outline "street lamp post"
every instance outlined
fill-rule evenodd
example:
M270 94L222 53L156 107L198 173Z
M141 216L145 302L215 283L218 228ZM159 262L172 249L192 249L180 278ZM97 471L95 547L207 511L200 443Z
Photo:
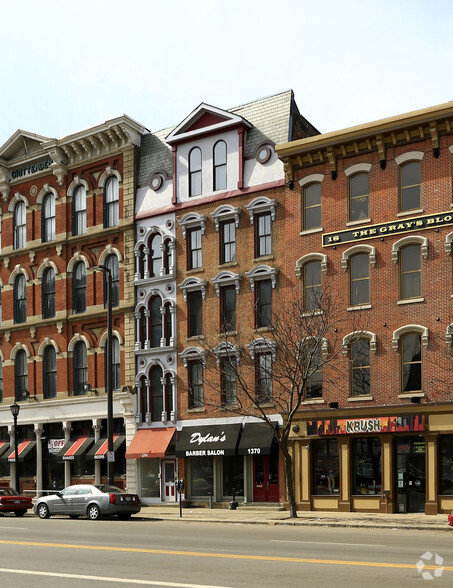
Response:
M13 417L14 425L14 444L15 466L15 488L20 494L20 490L19 486L20 484L19 473L19 468L18 447L17 424L17 420L20 410L20 404L19 406L16 401L10 407L11 413Z
M108 485L114 485L114 461L113 438L113 399L112 348L112 276L110 268L103 265L99 265L92 268L97 271L102 271L107 278L107 344L106 348L107 352L106 371L107 407L107 439L108 443L107 458L107 469Z

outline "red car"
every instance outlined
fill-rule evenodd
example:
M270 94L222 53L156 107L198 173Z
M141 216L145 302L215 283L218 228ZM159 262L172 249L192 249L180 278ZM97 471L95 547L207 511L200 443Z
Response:
M450 515L448 517L449 526L452 526L453 528L453 510Z
M27 510L32 508L33 506L31 497L26 497L21 495L15 490L8 487L4 488L0 487L0 513L7 512L13 512L17 516L23 516Z

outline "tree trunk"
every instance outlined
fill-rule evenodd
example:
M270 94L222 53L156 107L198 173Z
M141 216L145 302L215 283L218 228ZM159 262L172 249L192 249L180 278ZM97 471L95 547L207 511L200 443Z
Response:
M286 484L289 507L290 514L291 518L297 518L297 510L295 497L294 490L294 484L292 470L292 457L288 450L287 444L282 443L280 448L282 452L284 460Z

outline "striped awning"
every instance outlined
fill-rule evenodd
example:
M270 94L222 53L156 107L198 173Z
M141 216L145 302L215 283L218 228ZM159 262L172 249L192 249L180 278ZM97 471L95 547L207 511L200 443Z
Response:
M108 439L104 437L98 440L91 449L87 452L87 459L92 459L99 460L106 459L108 448ZM124 441L125 443L125 435L114 434L113 437L113 449L115 452Z
M90 436L81 436L71 440L67 443L64 446L58 454L58 457L64 460L73 460L79 457L88 450L88 448L92 445L94 441L94 437Z
M29 439L18 442L18 458L19 462L22 462L31 449L36 445L36 441ZM14 445L10 445L8 449L4 452L1 458L2 461L16 462L16 458Z

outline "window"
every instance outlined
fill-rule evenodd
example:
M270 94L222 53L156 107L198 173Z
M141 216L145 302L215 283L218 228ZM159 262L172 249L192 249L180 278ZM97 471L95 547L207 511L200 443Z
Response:
M220 359L221 392L221 400L222 406L232 405L236 403L237 395L237 388L236 373L235 366L231 363L236 361L236 357L224 357Z
M72 231L73 235L81 235L86 233L86 191L85 186L79 185L75 190L73 196L73 224Z
M110 176L107 180L104 189L104 226L105 228L117 226L119 222L119 183L116 176Z
M14 284L14 321L16 324L26 322L27 318L27 311L26 288L26 279L23 274L19 274L15 279Z
M313 441L313 494L318 495L328 495L339 494L339 448L337 439L328 439L326 440L317 440Z
M365 219L369 218L369 178L368 173L358 173L349 177L349 221L353 221Z
M86 344L82 341L77 341L74 347L73 357L74 365L74 396L82 395L86 393L86 384L88 384L88 376L87 353Z
M202 191L202 160L201 151L198 147L191 150L189 157L189 195L191 197L200 195Z
M43 398L46 399L56 398L57 394L57 382L56 359L56 353L54 348L52 345L48 345L44 350L43 359Z
M201 360L188 361L189 396L189 408L198 408L203 406L203 365Z
M22 248L26 246L26 204L22 201L20 201L15 205L13 218L14 220L14 249L18 249Z
M197 336L202 335L202 291L193 291L187 293L188 319L188 337Z
M50 267L45 270L43 275L42 282L42 310L43 318L50 318L55 316L56 310L55 285L55 274L54 269Z
M141 377L138 386L137 385L140 406L139 411L141 422L146 422L146 415L149 411L148 406L148 393L146 381L145 377Z
M171 303L165 303L164 308L164 342L166 346L170 346L172 337L172 320Z
M136 253L136 277L139 279L144 279L145 275L145 259L146 261L145 246L141 245Z
M150 242L150 258L149 256L150 262L149 273L150 277L158 277L161 275L162 261L162 238L160 234L155 234L152 238Z
M221 228L221 241L220 245L221 249L220 254L220 263L222 264L236 261L236 227L234 219L230 219L221 223L220 230Z
M112 390L117 390L121 389L121 384L120 361L120 345L119 341L117 337L112 337Z
M163 393L162 378L163 376L161 367L155 366L151 369L150 376L151 398L151 421L160 421L164 409L163 402Z
M255 284L255 328L268 327L272 325L272 280L258 280Z
M188 233L187 266L188 270L196 269L202 267L202 246L201 241L202 235L202 231L200 227L189 229Z
M255 392L256 400L256 404L260 405L272 402L272 356L271 352L261 352L255 355L255 376L256 388Z
M55 239L55 196L51 193L47 193L44 198L42 208L42 241L45 242L51 241Z
M255 257L271 255L272 251L272 227L271 212L261 214L256 217L255 232Z
M227 183L227 149L225 141L220 141L215 144L213 153L214 171L213 169L214 181L214 191L219 190L226 189Z
M143 349L147 340L147 319L145 307L141 307L139 311L138 324L138 330L137 328L139 348Z
M172 377L170 374L166 374L165 379L165 406L166 414L168 421L172 416L173 411L174 413L173 406L173 390Z
M236 327L236 289L235 285L220 287L220 328L221 332L230 332L235 331Z
M321 304L321 263L318 261L309 261L303 267L303 306L305 311L312 312L320 308Z
M73 311L75 314L85 312L86 308L86 267L84 261L80 261L76 263L73 272Z
M119 266L118 257L114 254L107 256L105 263L105 267L110 271L112 291L112 307L116 307L119 306L120 295L119 274ZM104 272L104 303L107 308L108 299L107 301L108 293L108 272Z
M420 246L416 244L404 246L401 250L400 279L400 293L402 299L421 297L421 253Z
M370 394L370 342L365 339L359 339L350 343L351 387L350 393L352 397L357 396Z
M418 161L412 161L400 166L400 211L406 211L414 209L419 209L421 206L421 196L420 192L421 176L421 163Z
M439 494L446 495L453 495L453 435L442 435L439 441L440 483Z
M161 304L161 300L159 296L155 296L151 299L150 306L150 323L151 328L150 339L150 346L153 348L160 347L162 335L162 325Z
M421 343L421 335L418 333L407 333L401 337L401 393L422 392L422 366Z
M353 457L353 494L358 495L373 495L381 493L381 441L377 438L369 438L365 437L363 438L353 439L352 451Z
M305 357L306 382L305 383L305 399L309 400L318 398L322 398L322 349L319 341L312 341L314 342L309 342L304 345Z
M28 375L27 356L25 350L21 349L17 352L15 358L15 398L16 402L23 401L26 397L28 389Z
M321 183L313 183L303 188L303 202L302 206L303 210L303 221L302 230L307 230L320 227L321 225Z
M352 306L369 303L370 296L369 279L369 255L366 253L358 253L350 257L350 303Z

